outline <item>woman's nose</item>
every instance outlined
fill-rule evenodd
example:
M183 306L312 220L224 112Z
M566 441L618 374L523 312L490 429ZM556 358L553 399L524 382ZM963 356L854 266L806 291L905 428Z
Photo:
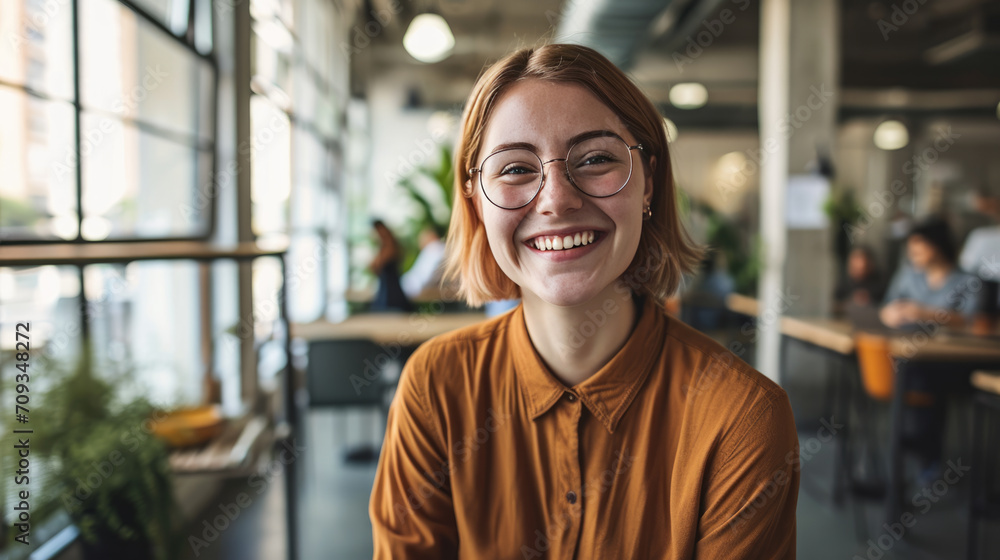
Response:
M565 159L561 158L546 161L542 164L545 169L543 177L543 183L535 201L535 211L544 214L558 214L580 208L582 204L582 193L575 188L569 178L566 170Z

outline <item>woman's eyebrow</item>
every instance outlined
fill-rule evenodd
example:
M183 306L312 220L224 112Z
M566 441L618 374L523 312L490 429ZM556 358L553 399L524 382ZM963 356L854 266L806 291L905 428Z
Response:
M568 150L574 144L580 141L591 138L600 136L613 135L617 136L618 134L610 130L603 129L599 130L593 130L587 131L577 134L570 138L565 143L565 149ZM527 149L537 153L537 146L528 142L511 142L497 145L488 153L493 153L504 150L511 149Z

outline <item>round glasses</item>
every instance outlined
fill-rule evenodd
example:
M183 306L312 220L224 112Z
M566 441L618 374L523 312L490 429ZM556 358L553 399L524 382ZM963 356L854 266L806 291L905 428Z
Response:
M575 188L589 196L597 198L611 197L621 191L629 181L632 171L631 151L635 149L643 150L641 143L631 147L618 135L611 133L603 133L580 140L572 145L566 157L543 161L534 151L524 148L505 148L492 153L485 158L479 168L469 168L470 175L478 172L480 185L486 198L497 207L512 210L526 206L533 200L544 185L544 165L556 161L564 161L566 177Z

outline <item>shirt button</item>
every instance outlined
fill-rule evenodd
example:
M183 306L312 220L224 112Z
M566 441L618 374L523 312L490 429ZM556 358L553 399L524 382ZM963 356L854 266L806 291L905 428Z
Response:
M577 494L573 491L568 491L566 495L567 501L571 504L575 504L577 499Z
M577 396L576 395L572 393L568 393L567 395L567 399L571 402L575 402L577 398Z

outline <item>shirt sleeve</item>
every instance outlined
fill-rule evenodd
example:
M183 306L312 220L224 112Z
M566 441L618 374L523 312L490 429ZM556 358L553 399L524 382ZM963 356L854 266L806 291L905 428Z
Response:
M966 273L979 275L979 262L983 257L984 252L982 231L978 229L972 231L969 235L964 246L959 259L960 266Z
M433 418L437 415L427 398L426 385L429 373L419 350L407 363L401 376L388 416L386 433L373 487L369 509L373 530L374 560L404 558L408 560L457 558L458 533L450 486L450 469L443 435Z
M904 288L907 282L907 276L909 272L908 266L904 265L897 270L893 277L887 290L883 301L883 305L887 305L893 301L906 297L905 290Z
M730 560L794 560L796 553L796 510L800 477L798 439L790 405L786 397L763 406L763 410L755 414L752 410L720 449L720 465L715 468L706 483L694 560L704 560L723 558Z

